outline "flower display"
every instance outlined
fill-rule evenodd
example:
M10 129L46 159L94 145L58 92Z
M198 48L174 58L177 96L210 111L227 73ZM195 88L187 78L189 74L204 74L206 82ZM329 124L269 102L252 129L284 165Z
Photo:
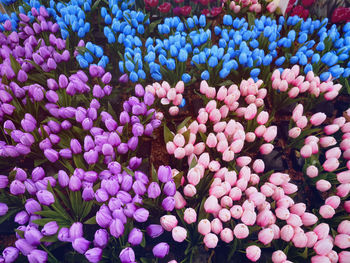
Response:
M346 7L336 7L330 18L314 19L310 17L316 1L204 1L118 1L24 1L1 1L9 13L0 15L0 231L5 240L0 257L0 262L192 262L197 257L209 262L249 261L254 262L350 262L350 187L349 30Z

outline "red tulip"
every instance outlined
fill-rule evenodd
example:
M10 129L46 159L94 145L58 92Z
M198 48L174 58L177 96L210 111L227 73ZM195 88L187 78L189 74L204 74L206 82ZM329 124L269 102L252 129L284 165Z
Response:
M333 23L343 22L347 22L350 21L350 8L340 7L339 7L334 10L334 11L331 19Z
M169 2L165 2L159 6L158 9L161 13L167 13L169 12L171 8L171 4Z
M209 4L209 0L199 0L199 1L202 5L207 6Z
M154 7L158 6L159 2L159 0L145 0L146 5L151 6L149 7Z
M201 11L201 15L202 14L206 16L207 16L211 13L210 12L208 9L204 9Z
M215 16L219 15L222 11L222 8L220 7L215 7L213 8L212 8L210 12L211 12L211 15L215 17Z
M189 16L191 12L192 8L191 6L185 6L181 7L181 14L184 16Z
M185 1L183 0L175 0L175 2L179 4Z

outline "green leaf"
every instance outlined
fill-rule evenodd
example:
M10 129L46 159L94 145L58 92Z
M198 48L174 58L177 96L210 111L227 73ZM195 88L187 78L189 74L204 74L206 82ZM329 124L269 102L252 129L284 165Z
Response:
M51 210L46 210L35 212L36 215L39 215L46 218L51 217L49 218L54 218L61 217L61 215L57 212L50 209Z
M154 182L158 182L158 178L157 171L156 171L154 166L152 162L152 166L151 164L152 168L152 172L151 170L152 177L152 181Z
M45 224L50 222L53 221L58 221L52 218L43 218L41 219L33 220L32 222L40 226L44 226Z
M93 12L98 6L101 1L102 0L97 0L93 5L91 8L91 12Z
M45 236L39 240L42 242L54 242L58 241L57 235L52 235L54 236Z
M178 131L184 127L192 117L190 116L186 118L184 118L186 119L182 121L177 128L177 132Z
M193 158L190 165L189 170L196 166L197 164L197 162L195 158Z
M173 179L176 185L176 189L178 189L181 185L181 180L183 176L184 172L182 171L180 172L175 176L174 175Z
M164 125L164 129L163 131L164 135L164 139L165 143L166 143L173 140L174 139L174 135L172 134L170 130L166 125L165 123Z
M142 242L140 243L141 247L145 248L146 247L146 243L145 234L143 234Z
M95 216L93 217L92 217L84 222L84 224L88 224L92 225L97 224L96 220L96 216Z
M82 169L86 170L86 168L84 162L84 161L81 155L73 155L73 159L75 164L77 168L82 168Z
M227 80L223 82L218 85L219 86L229 86L235 83L231 80Z
M24 238L24 231L17 229L13 230L21 237Z
M90 212L92 208L93 204L93 202L91 201L87 202L84 202L84 207L81 217L81 219L84 219Z
M4 215L0 217L0 224L1 224L7 220L9 219L22 209L18 208L14 208L16 209L10 207L9 211Z
M150 32L154 32L155 27L160 23L161 23L162 19L160 19L155 21L151 23L150 22L149 28Z
M41 165L47 161L47 159L35 159L34 162L34 167L40 166Z
M237 248L237 244L238 242L236 238L235 238L232 245L230 247L230 251L227 257L228 257L227 260L227 261L231 260L231 259L235 253Z
M189 142L190 135L191 131L189 130L188 130L182 134L184 136L186 144Z
M17 74L18 72L21 68L20 64L18 63L14 57L10 54L10 56L11 66L15 73Z

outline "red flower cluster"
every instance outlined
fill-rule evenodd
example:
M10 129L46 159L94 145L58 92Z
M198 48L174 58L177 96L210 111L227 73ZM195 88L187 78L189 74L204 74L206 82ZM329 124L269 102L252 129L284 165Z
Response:
M343 7L339 7L333 12L331 20L333 22L331 23L348 22L350 21L350 8Z
M159 6L158 9L161 13L167 13L169 12L171 8L171 4L169 2L165 2Z
M314 0L302 0L302 5L305 7L309 7L316 1Z
M291 13L291 17L292 16L296 15L304 19L308 19L307 18L309 15L309 10L304 8L303 6L299 5L298 5L294 7Z

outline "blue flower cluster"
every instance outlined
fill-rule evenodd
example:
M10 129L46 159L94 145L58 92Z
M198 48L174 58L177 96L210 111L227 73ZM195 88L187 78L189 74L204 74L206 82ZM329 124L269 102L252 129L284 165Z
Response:
M77 54L76 59L78 62L81 68L86 68L91 64L96 64L101 67L105 68L106 66L109 62L109 58L106 56L104 54L103 48L91 42L87 42L85 46L85 48L88 50L82 54Z

